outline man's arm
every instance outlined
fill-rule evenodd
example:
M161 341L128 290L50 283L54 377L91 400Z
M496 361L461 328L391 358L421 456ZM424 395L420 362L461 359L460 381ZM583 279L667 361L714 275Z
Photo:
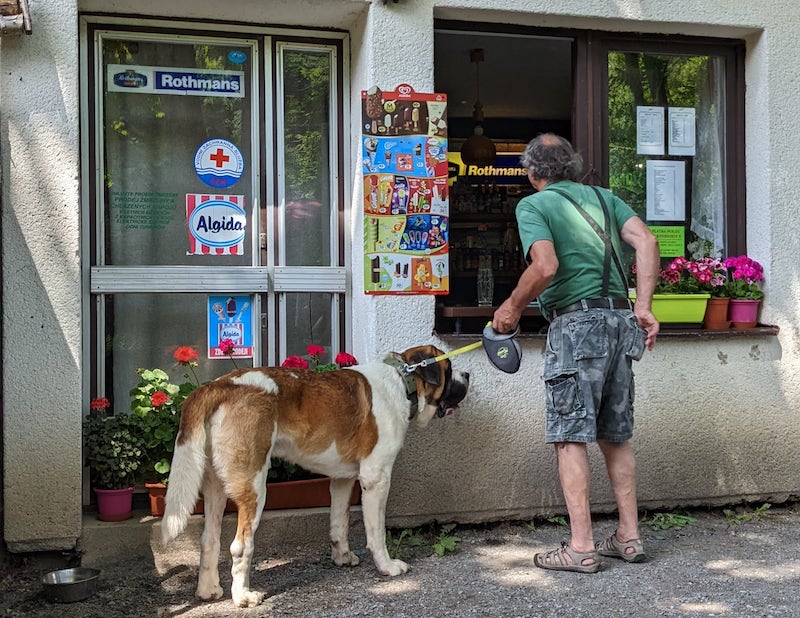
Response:
M626 221L621 230L621 239L635 249L636 271L636 300L634 308L634 313L640 325L647 333L645 342L647 349L653 349L660 326L651 310L652 297L660 269L660 254L658 241L643 221L638 217L632 217Z
M499 333L504 333L512 331L518 323L524 309L547 287L557 271L559 265L552 241L547 240L539 240L532 244L529 252L530 264L522 274L516 286L509 296L494 313L492 328Z

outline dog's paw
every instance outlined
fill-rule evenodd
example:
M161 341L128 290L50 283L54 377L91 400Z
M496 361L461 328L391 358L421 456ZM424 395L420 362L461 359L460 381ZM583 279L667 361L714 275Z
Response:
M217 585L215 586L198 586L196 593L196 597L203 601L210 601L220 599L224 594L221 586Z
M260 592L249 590L241 592L236 598L233 599L235 605L240 608L255 607L259 605L263 601L265 594Z
M359 563L359 558L352 552L349 551L345 553L333 554L332 556L333 562L338 566L357 566Z
M410 568L408 564L400 560L395 559L390 561L385 565L379 566L378 569L382 575L391 576L396 576L407 572Z

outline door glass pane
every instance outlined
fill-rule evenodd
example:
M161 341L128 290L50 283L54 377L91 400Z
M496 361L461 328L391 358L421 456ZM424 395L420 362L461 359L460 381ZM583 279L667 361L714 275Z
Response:
M609 187L651 225L685 227L686 254L695 257L702 255L720 256L724 254L724 206L725 202L724 135L724 59L712 56L684 56L630 52L610 52L608 61ZM685 218L648 218L647 201L647 160L652 161L682 161L685 166ZM663 154L637 154L637 109L641 106L651 106L663 109L663 123L655 128L662 131ZM675 152L677 143L687 143L690 131L694 131L694 152ZM690 126L670 122L670 111L677 112L676 118L688 119ZM687 114L674 108L690 110Z
M287 356L306 356L307 347L312 344L325 348L326 352L323 362L332 362L339 351L333 349L339 341L333 341L332 320L332 304L334 295L326 293L289 293L281 295L285 306L286 324L285 331Z
M330 157L332 123L331 118L331 52L324 50L283 48L280 56L283 91L283 144L285 164L284 184L285 266L331 266L332 212L335 206L331 188L332 167Z
M106 265L249 265L252 261L253 162L251 139L252 45L240 41L227 44L176 43L147 40L104 39L102 44L103 74L104 206L105 244L103 254ZM189 220L200 236L190 243Z
M187 380L200 383L213 379L234 369L234 365L241 367L252 367L252 359L208 358L208 296L204 294L119 294L106 296L106 375L113 376L113 395L116 409L125 410L130 400L129 392L138 382L137 368L159 368L165 371L173 383L179 384ZM173 355L178 346L190 346L199 354L198 365L192 370L176 362Z

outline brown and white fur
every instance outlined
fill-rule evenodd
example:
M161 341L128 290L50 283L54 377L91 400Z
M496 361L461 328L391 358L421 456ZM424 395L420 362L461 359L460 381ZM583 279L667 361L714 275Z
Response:
M254 537L266 499L266 480L272 456L291 461L308 470L331 477L330 535L333 561L338 565L357 565L359 560L349 549L349 501L355 479L361 483L363 516L369 550L380 573L393 576L408 571L406 562L390 559L385 542L385 510L393 465L405 439L412 408L405 380L397 368L381 361L331 372L318 372L284 367L269 367L237 370L197 389L185 400L171 468L162 527L165 544L182 532L202 490L206 523L202 536L197 596L205 601L223 597L218 571L221 525L227 497L238 505L238 530L230 549L232 557L232 597L236 607L258 606L264 594L250 590L249 577ZM413 370L419 410L412 422L424 427L437 412L440 417L456 408L467 392L469 374L452 370L448 359ZM443 354L434 346L421 346L391 356L410 365Z

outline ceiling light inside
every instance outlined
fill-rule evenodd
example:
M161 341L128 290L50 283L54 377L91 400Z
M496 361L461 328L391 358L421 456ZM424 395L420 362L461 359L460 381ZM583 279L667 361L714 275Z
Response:
M475 122L474 133L463 144L460 151L462 160L466 165L488 166L494 162L496 155L496 148L492 140L485 135L483 126L484 118L483 107L480 101L480 84L479 65L485 58L484 50L480 48L470 50L470 62L475 63L476 81L476 97L472 117Z

